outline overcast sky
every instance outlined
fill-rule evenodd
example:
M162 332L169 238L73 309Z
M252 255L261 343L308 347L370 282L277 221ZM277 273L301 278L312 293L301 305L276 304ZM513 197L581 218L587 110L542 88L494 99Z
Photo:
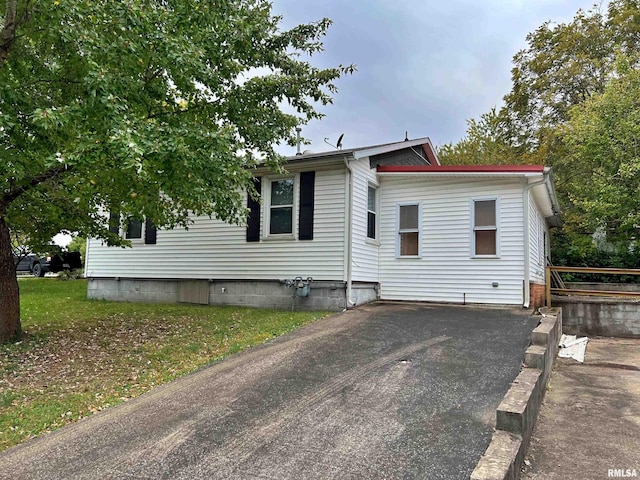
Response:
M593 6L592 0L273 0L274 13L283 15L282 27L286 28L328 17L334 21L325 40L325 51L313 57L312 63L319 67L354 64L359 71L338 81L339 92L334 96L334 104L320 109L327 117L303 127L303 135L312 141L312 145L303 148L318 152L332 149L322 141L327 136L334 146L339 135L344 132L343 147L347 148L403 140L405 130L411 139L427 135L436 146L458 140L464 136L467 119L476 117L501 104L502 98L510 89L511 61L514 54L525 46L526 35L548 20L558 23L570 21L580 8L587 10ZM283 147L280 152L287 155L296 153L289 147Z

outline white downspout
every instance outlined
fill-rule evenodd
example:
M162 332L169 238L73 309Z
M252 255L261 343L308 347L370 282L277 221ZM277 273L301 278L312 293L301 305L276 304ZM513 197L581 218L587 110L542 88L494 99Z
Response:
M345 193L347 197L345 204L345 237L344 241L345 245L345 264L346 289L345 296L345 310L353 307L354 303L351 298L352 290L352 212L353 190L353 173L347 158L345 156L344 160L346 171Z
M546 179L544 177L542 180L529 184L525 187L523 200L524 206L524 256L525 254L524 263L524 295L523 308L529 308L530 302L530 225L529 206L530 202L529 197L530 190L535 187L546 183Z
M83 258L84 266L84 278L88 278L89 276L88 266L89 264L89 254L91 239L91 237L86 237L86 243L85 250Z

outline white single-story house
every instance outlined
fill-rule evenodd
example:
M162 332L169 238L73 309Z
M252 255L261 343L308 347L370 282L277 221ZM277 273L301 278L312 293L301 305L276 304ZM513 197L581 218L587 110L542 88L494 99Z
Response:
M285 175L256 170L255 177L263 201L246 200L250 213L246 226L231 225L208 217L195 218L189 229L157 230L141 221L121 233L131 240L133 248L108 247L96 238L88 241L85 266L89 297L116 300L242 305L280 308L340 310L377 299L387 300L539 306L544 292L546 258L549 253L549 228L559 224L559 209L550 168L539 166L442 166L428 137L389 144L298 155L287 159Z

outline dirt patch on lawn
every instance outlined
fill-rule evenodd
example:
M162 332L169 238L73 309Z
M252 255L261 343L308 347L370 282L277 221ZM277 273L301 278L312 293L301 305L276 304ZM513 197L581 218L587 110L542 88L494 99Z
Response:
M154 311L150 315L112 314L89 321L71 321L62 328L31 326L22 341L16 344L0 346L0 450L137 396L160 384L202 367L228 354L265 341L323 315L318 312L311 314L293 314L278 312L264 312L248 309L238 311L226 310L218 313L213 308L198 310L192 315L171 314L163 316Z

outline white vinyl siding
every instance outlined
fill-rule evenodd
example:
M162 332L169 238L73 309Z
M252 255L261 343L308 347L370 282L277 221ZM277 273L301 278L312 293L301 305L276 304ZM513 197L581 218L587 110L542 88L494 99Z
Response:
M90 240L86 272L88 277L150 278L154 279L167 278L258 280L290 279L296 276L312 277L316 280L344 280L345 175L343 167L330 170L317 170L315 180L314 239L309 241L271 239L259 242L246 242L246 227L227 224L218 220L200 217L188 229L158 230L156 245L137 245L132 248L106 247L98 240ZM299 204L299 189L296 189L295 205Z
M529 199L529 233L530 255L530 277L531 281L540 284L545 284L545 249L544 242L545 232L548 232L545 219L536 204L533 195L528 191Z
M466 303L521 304L523 300L524 259L523 244L523 195L520 180L420 177L403 177L382 177L380 189L380 294L382 299ZM474 198L495 198L500 198L500 246L500 258L471 258L472 244L472 214L470 206ZM421 258L396 258L396 244L397 226L396 211L398 204L421 202ZM491 285L498 281L497 288Z
M353 173L352 234L352 281L379 282L379 239L372 239L367 237L368 202L368 187L377 186L377 182L375 169L369 169L369 158L349 162ZM376 220L380 221L379 211ZM376 189L379 198L380 189ZM380 232L379 224L376 231Z

